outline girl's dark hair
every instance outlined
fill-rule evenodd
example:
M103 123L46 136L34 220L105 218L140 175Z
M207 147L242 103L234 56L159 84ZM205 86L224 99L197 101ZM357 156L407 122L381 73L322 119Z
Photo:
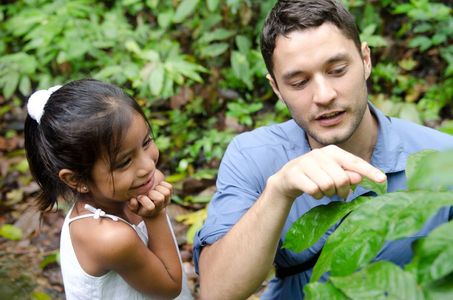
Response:
M337 27L343 33L345 37L352 40L361 55L361 44L358 30L354 18L346 9L342 4L335 0L279 0L270 12L265 22L261 37L261 51L268 71L273 78L273 62L272 58L278 36L285 36L295 30L303 30L318 27L327 22L331 23Z
M40 209L44 211L52 209L57 203L57 199L61 196L64 200L69 201L77 194L76 190L72 189L59 178L59 170L68 169L74 172L76 181L80 183L92 182L91 172L95 162L102 156L106 154L110 164L111 170L116 159L123 136L130 126L134 112L138 113L146 120L143 111L136 101L121 89L113 85L90 79L84 79L71 82L52 93L44 108L44 112L39 123L28 115L25 122L25 147L31 173L41 188L41 192L37 200Z

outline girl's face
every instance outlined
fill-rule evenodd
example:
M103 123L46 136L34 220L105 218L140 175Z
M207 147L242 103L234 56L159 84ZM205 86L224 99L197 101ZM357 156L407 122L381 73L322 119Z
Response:
M96 204L104 206L115 205L126 202L133 197L147 193L164 179L163 174L155 168L159 155L158 149L150 135L150 130L147 124L141 115L134 112L130 126L126 133L117 156L116 162L114 162L112 173L110 169L110 163L105 155L96 161L93 167L92 172L93 183L89 187L91 194Z

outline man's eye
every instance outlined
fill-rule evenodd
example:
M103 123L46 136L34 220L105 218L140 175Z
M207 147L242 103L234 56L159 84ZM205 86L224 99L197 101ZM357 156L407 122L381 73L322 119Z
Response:
M340 67L338 68L332 69L329 73L333 75L344 75L342 74L346 73L347 68L345 67Z
M305 86L307 84L308 80L300 80L302 81L298 81L290 84L292 87L297 88L301 88Z

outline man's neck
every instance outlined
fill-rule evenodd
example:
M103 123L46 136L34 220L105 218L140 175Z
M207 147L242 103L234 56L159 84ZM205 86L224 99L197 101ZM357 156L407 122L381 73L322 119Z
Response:
M375 116L371 112L369 106L365 113L361 123L357 129L347 142L337 145L341 148L369 162L371 161L372 156L377 140L379 128L378 122Z
M337 144L337 146L369 162L371 161L372 156L377 140L379 126L376 118L371 112L369 106L366 110L359 126L349 139L343 143ZM319 144L309 136L307 134L307 138L311 148L313 149L318 148L324 146Z

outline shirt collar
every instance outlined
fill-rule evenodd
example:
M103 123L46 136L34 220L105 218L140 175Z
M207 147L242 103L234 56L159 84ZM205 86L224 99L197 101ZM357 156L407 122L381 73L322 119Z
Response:
M393 129L392 119L386 116L369 102L369 106L372 113L377 119L379 126L377 141L372 155L371 164L386 173L391 173L405 170L405 168L407 157L407 153L405 152L401 137L397 134L397 130Z

